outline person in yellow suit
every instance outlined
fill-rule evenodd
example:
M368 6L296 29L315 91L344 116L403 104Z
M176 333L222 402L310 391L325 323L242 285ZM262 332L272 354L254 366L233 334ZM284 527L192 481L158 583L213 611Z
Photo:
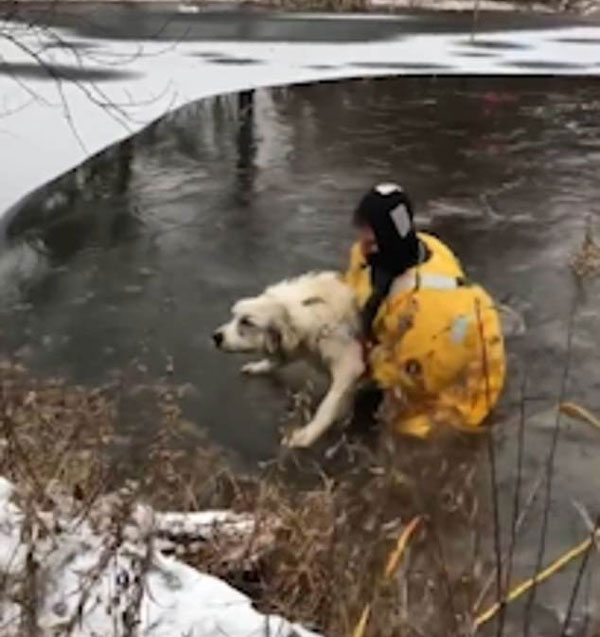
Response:
M415 231L412 205L406 193L397 184L380 184L365 194L354 213L354 221L359 237L352 249L346 280L354 290L362 312L364 336L371 378L384 390L383 414L385 419L399 432L421 437L447 426L476 432L498 400L505 381L505 353L500 318L493 301L483 288L467 280L461 264L451 250L435 237Z

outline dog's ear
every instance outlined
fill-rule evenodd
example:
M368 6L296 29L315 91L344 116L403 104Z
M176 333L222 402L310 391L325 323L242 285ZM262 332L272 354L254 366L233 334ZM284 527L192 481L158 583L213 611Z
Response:
M271 325L266 328L266 339L265 341L266 353L272 356L282 353L283 350L282 345L282 339L281 334L277 328Z
M300 339L293 327L289 313L283 305L278 305L269 322L267 329L266 349L269 354L284 354L294 351L300 343Z

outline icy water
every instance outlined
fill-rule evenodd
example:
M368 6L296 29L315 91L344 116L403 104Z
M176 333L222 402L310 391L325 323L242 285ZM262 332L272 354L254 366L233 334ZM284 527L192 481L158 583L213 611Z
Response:
M460 256L470 275L525 316L527 334L510 342L510 382L497 418L503 421L498 449L503 521L508 524L508 507L515 479L516 421L524 377L527 415L523 496L544 467L556 420L551 410L560 396L600 413L599 287L595 280L578 281L569 268L569 258L581 247L587 217L597 222L600 194L600 85L596 80L544 78L472 78L448 77L351 81L258 91L211 99L186 107L32 195L7 223L0 263L0 346L42 373L63 374L82 383L99 383L131 361L158 378L172 362L174 380L194 387L186 400L187 416L210 431L212 437L251 463L274 455L287 399L282 382L240 377L241 360L215 352L209 338L212 328L227 318L231 303L280 278L315 268L343 268L351 240L350 213L361 192L374 182L393 179L402 183L415 199L420 226L443 237ZM549 559L587 535L586 526L572 503L580 502L594 515L598 512L600 431L564 419L557 449L547 555ZM557 634L574 571L539 591L544 604L538 635ZM539 525L529 525L519 557L521 575L533 568Z

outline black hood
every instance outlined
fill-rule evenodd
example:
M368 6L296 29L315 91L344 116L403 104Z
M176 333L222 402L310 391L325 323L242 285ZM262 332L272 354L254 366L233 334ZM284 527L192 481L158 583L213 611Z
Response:
M382 184L371 189L364 195L354 213L354 224L358 226L369 226L374 233L378 251L367 256L367 261L370 267L371 283L373 291L363 310L363 326L366 336L370 336L372 323L381 304L387 295L395 278L420 262L420 243L414 227L412 202L401 187L394 184Z
M370 265L382 268L395 277L419 263L420 248L413 222L413 211L412 204L407 194L398 186L394 184L382 184L371 189L364 195L354 213L354 224L360 226L368 226L372 229L376 239L378 251L367 258Z

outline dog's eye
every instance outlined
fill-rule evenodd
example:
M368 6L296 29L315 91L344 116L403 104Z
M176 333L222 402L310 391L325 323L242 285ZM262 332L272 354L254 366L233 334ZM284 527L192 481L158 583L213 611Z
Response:
M244 316L240 318L239 323L242 327L253 327L254 325L253 321L247 316Z

